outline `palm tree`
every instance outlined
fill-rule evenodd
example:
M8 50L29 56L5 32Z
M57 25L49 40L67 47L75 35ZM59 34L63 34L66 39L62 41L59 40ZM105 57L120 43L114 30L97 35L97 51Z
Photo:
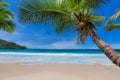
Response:
M15 27L15 25L13 21L14 18L12 13L8 10L7 11L5 7L9 6L10 5L6 3L1 0L0 1L0 29L6 32L11 33L14 31Z
M120 22L119 24L117 23L113 23L117 20L116 19L120 18L120 8L118 8L117 10L116 8L116 13L111 17L110 18L106 23L105 26L105 30L109 32L113 30L120 29Z
M53 25L57 33L60 33L65 30L69 31L70 30L75 30L78 34L79 41L84 42L87 37L90 36L92 39L100 49L101 50L102 50L109 59L118 66L120 67L120 56L109 46L104 42L95 34L96 26L97 26L101 25L101 21L105 19L103 18L105 17L101 16L94 15L94 9L98 8L100 5L105 4L109 1L103 0L49 0L43 0L45 1L39 0L22 0L21 4L20 2L19 10L20 22L25 23L40 23L49 25Z

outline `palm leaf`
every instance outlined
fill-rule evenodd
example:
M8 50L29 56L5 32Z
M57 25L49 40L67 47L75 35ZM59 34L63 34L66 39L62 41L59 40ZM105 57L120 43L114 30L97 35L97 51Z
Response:
M101 5L109 3L111 0L89 0L93 2L92 3L91 7L94 8L99 8Z
M116 21L116 19L120 18L120 9L117 9L115 14L111 17L110 18L106 23L105 26L105 30L108 31L114 30L114 25L116 30L117 25L118 25L119 28L119 25L118 24L116 25L117 24L113 24L114 21Z
M102 25L102 21L106 18L103 16L101 16L91 15L89 19L90 23L91 22L96 26L101 26Z
M116 19L120 17L120 11L119 11L113 15L107 22L106 24L109 24L116 20Z
M13 18L14 18L12 13L4 7L8 6L10 5L4 2L1 1L3 0L0 0L0 30L7 31L5 32L12 33L14 31L15 27L15 23L13 22Z
M1 14L0 19L4 19L2 18L6 19L5 18L13 19L14 18L12 13L10 11L6 10L3 8L1 8L0 11L0 16Z
M16 26L12 20L1 20L0 23L0 30L2 30L9 33L13 33Z
M99 7L103 4L105 4L109 1L107 0L22 0L20 3L19 8L19 12L20 22L25 23L38 23L36 24L40 23L49 25L53 25L54 26L57 33L60 33L65 30L69 31L74 30L75 23L79 23L80 21L77 17L76 19L76 15L78 15L78 17L85 19L89 22L91 23L91 22L96 25L100 25L102 20L105 19L101 16L96 16L91 14L94 8L98 8ZM82 42L86 39L87 35L88 34L84 34L88 32L86 32L82 31L84 32L78 33L80 34L79 37L81 38L79 38ZM81 12L81 16L79 15Z
M0 7L10 6L8 5L10 4L0 1Z
M120 24L111 24L107 26L110 28L105 28L106 31L111 32L109 31L120 29Z
M70 14L66 11L66 12L62 10L60 4L56 4L55 0L49 1L50 2L45 1L35 0L29 0L31 1L27 0L25 0L21 2L21 6L19 8L20 17L20 21L26 23L39 23L48 24L52 22L53 24L59 21L60 17L69 18L70 18Z
M70 19L70 18L66 19L63 19L62 22L59 22L55 24L55 29L58 34L64 31L75 31L75 21Z
M119 12L120 10L120 8L118 8L117 7L116 12Z

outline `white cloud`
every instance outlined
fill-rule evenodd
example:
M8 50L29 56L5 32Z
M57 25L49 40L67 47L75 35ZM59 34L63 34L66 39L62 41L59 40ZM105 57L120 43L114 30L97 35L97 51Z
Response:
M60 42L56 42L52 44L50 44L51 47L55 49L75 49L82 48L78 45L77 45L75 41L58 41Z
M22 42L25 43L27 45L28 45L29 48L33 48L44 49L94 49L98 48L94 45L90 43L92 42L87 42L87 44L77 44L77 41L75 40L68 40L70 41L65 40L61 40L61 41L54 42L49 44L43 44L36 42L32 42L26 41L28 42ZM21 41L20 44L22 43Z
M0 39L3 39L9 41L14 42L18 44L28 46L26 47L31 48L46 49L95 49L97 48L94 43L90 40L87 40L85 44L77 44L77 42L76 38L72 39L73 38L69 38L57 37L47 35L47 36L40 34L39 35L33 34L35 35L28 34L24 34L17 31L16 31L12 34L8 34L2 31L0 31ZM119 45L115 45L113 46L117 46Z
M42 44L37 42L25 41L21 41L17 43L19 44L26 45L30 48L34 48L43 49L79 49L82 48L78 45L77 45L75 41L62 41L54 42L50 44Z

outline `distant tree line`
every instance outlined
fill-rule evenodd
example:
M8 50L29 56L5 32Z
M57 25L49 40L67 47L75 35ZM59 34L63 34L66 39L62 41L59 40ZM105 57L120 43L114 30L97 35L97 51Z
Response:
M21 46L15 43L6 41L1 39L0 40L0 49L27 49L27 47L25 46Z

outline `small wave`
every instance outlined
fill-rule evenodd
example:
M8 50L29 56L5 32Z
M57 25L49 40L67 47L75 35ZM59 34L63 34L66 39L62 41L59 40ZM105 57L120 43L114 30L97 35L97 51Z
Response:
M33 56L31 55L35 56L33 55L38 56L36 55L43 56L104 56L104 54L98 54L92 53L94 54L90 53L92 54L86 53L27 53L13 52L0 52L0 55L29 55Z
M15 62L21 62L36 64L47 64L45 63L50 64L59 63L74 64L90 64L99 63L107 65L111 65L111 64L107 57L105 57L105 55L101 53L102 54L98 53L100 54L96 53L97 54L93 53L94 54L90 53L32 53L16 52L0 52L0 63Z

